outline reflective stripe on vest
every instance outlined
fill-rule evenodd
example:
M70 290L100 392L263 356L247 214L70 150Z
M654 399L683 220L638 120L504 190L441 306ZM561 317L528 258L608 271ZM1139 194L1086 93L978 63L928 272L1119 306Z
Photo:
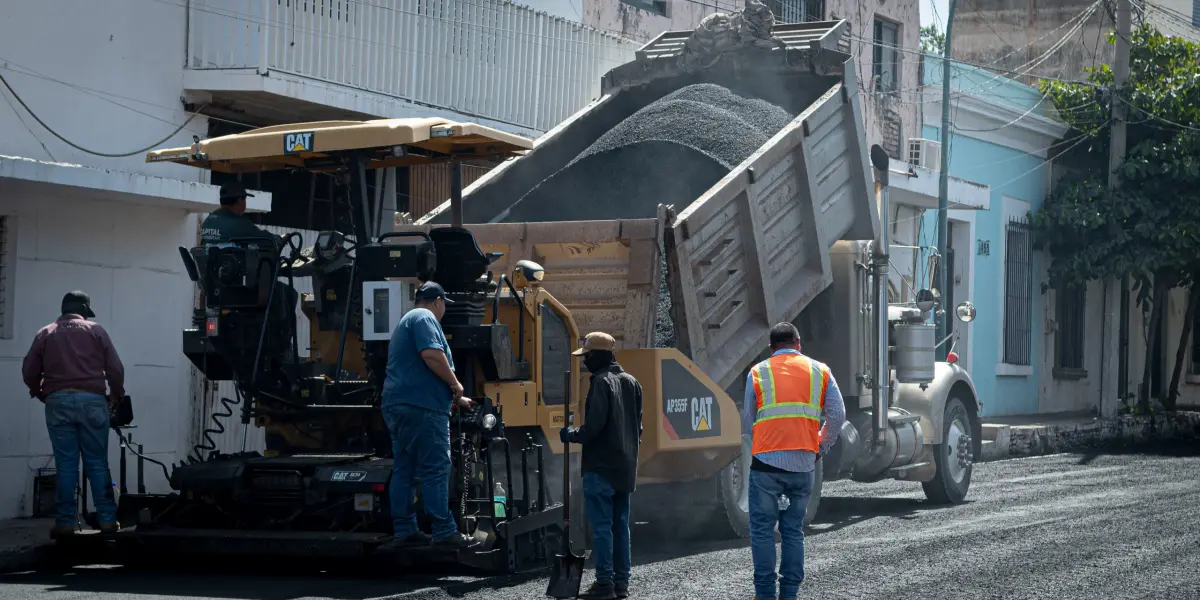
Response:
M824 365L800 354L787 353L774 356L755 365L752 371L752 379L757 405L757 410L753 430L753 454L786 450L805 450L816 452L819 448L819 432L824 393L829 381L829 372Z

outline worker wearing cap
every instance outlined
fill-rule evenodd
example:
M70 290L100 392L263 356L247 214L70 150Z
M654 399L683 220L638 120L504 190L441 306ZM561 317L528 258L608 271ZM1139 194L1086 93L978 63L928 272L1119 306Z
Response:
M201 245L225 244L240 238L267 238L274 242L279 241L279 236L270 233L256 226L245 214L247 207L247 198L255 196L247 192L246 188L240 182L230 182L221 186L219 194L220 207L205 218L201 226Z
M119 530L108 462L110 407L120 402L124 395L124 370L111 339L102 326L90 320L95 317L88 295L79 290L64 295L60 317L37 332L23 363L23 379L31 395L45 404L45 418L53 451L57 476L55 498L55 523L50 532L51 537L58 538L74 534L77 514L75 499L81 455L84 473L91 486L101 532L110 533Z
M581 428L561 428L560 439L565 443L579 443L582 447L582 480L586 512L593 529L593 554L596 569L595 582L580 598L609 599L628 597L631 562L630 529L630 496L635 487L639 447L642 430L642 387L633 376L625 372L615 359L615 339L607 333L594 332L587 335L583 344L573 355L582 356L584 365L591 374L590 386L585 403L585 417Z
M390 488L391 513L394 531L393 547L432 544L437 547L462 548L474 544L473 539L459 532L449 507L449 479L451 471L449 424L452 405L469 408L474 404L464 395L464 388L456 377L451 350L440 324L448 303L452 303L439 284L429 281L420 285L414 294L415 306L400 319L389 342L386 376L382 394L382 413L392 439L394 464ZM431 522L432 538L418 529L414 507L414 485L417 480L421 483L423 509Z
M239 181L225 183L220 189L220 207L205 218L201 226L201 245L206 246L228 244L237 239L256 238L267 240L279 247L282 243L284 236L273 234L258 227L245 216L248 197L253 197ZM286 331L292 329L286 320L294 313L299 296L297 291L280 280L274 283L276 298L272 304L279 309L274 320L275 327ZM294 359L291 347L287 346L283 351L284 358L289 361Z
M774 326L769 333L771 356L753 367L747 377L744 402L741 413L743 433L750 432L753 455L749 477L749 520L756 600L797 599L800 585L804 578L804 520L819 456L836 442L845 417L844 403L836 382L827 366L800 353L800 334L792 323L784 322ZM775 531L777 524L782 539L777 590ZM783 497L787 498L786 505L780 503Z

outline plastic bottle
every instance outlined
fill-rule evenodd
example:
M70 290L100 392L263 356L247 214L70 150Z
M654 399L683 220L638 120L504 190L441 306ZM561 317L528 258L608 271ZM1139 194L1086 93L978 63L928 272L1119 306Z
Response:
M506 493L500 481L495 481L494 494L495 516L498 518L506 518Z
M111 484L112 496L114 503L119 504L119 496L120 498L119 488L116 482L114 480Z

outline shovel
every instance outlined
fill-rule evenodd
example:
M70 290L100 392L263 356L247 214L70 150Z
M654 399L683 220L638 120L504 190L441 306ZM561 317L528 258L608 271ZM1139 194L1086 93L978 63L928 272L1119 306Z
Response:
M562 548L561 553L556 555L552 568L551 575L546 595L558 599L576 598L580 590L585 557L576 554L571 550L570 533L570 522L571 510L570 491L571 487L569 445L564 443L563 459L564 463L563 518ZM571 373L567 371L566 376L566 395L564 423L568 425L572 424L570 394Z

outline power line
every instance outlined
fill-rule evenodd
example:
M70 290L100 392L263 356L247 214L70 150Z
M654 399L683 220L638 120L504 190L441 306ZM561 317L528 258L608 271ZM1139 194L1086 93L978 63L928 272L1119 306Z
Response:
M50 133L64 143L80 151L97 156L111 158L121 158L145 153L168 141L181 131L197 116L199 112L192 113L186 121L167 136L160 140L144 148L126 153L108 153L92 150L75 143L60 134L43 121L26 103L9 84L7 80L0 73L0 81L17 102L25 109L34 120Z

